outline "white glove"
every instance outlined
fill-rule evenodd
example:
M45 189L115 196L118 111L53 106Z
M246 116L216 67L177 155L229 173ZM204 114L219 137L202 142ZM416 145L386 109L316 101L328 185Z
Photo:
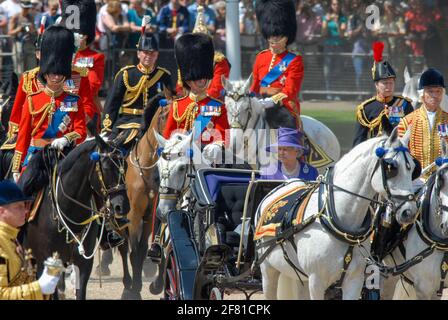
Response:
M20 173L18 173L14 172L13 175L13 179L15 183L17 183L20 177Z
M207 145L206 145L203 150L203 154L204 158L212 163L220 162L218 160L218 158L222 156L221 155L222 150L221 146L217 144L212 143Z
M271 99L273 98L266 98L264 99L260 99L259 101L261 105L264 109L268 109L273 107L275 106L275 102Z
M47 267L45 267L43 272L38 281L40 287L42 292L42 294L47 295L53 294L55 291L57 284L59 280L59 276L53 276L49 274L48 275L48 271Z
M63 150L65 146L68 146L69 144L69 142L67 138L65 137L60 137L62 138L58 138L52 141L51 146L52 147L59 150Z

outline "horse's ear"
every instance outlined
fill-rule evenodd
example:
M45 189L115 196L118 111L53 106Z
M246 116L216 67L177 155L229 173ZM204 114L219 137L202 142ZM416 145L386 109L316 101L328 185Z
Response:
M400 139L402 144L407 147L409 144L411 135L411 131L409 128L401 139Z
M244 93L249 92L250 89L252 85L253 78L253 74L251 73L249 77L244 84L243 89L243 91Z
M226 75L222 75L221 77L221 81L224 88L226 92L232 92L233 88L232 84L231 83L225 76Z
M409 72L407 65L404 70L404 79L405 83L407 83L411 80L411 76Z
M398 140L398 127L395 127L392 131L386 143L387 145L391 146L395 144Z
M167 141L167 140L154 129L153 130L153 131L159 147L164 148Z

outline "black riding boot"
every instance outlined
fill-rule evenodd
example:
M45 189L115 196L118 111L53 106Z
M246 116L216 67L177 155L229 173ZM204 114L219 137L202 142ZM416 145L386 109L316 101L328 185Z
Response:
M151 259L151 261L157 264L161 262L162 252L162 247L160 243L160 235L161 229L160 231L161 225L160 221L157 217L156 220L156 224L154 229L157 230L156 235L147 253L147 257Z
M104 230L103 234L100 240L100 246L102 250L107 250L119 246L123 244L125 240L120 234L114 230Z

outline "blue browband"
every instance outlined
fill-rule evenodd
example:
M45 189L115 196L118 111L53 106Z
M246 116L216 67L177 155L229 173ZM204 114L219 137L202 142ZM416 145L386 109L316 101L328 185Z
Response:
M438 157L435 161L436 165L439 167L440 167L445 164L448 163L448 158Z
M386 149L382 147L378 147L377 149L376 147L375 153L378 158L382 158L386 153L390 151L389 149ZM398 153L399 152L408 152L409 154L409 150L408 148L404 146L400 146L400 147L395 148L392 150Z

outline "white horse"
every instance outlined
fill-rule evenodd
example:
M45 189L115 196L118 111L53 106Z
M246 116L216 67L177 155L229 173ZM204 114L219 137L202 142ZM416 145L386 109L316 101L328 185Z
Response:
M268 140L265 136L268 132L269 126L266 120L265 111L261 106L258 99L250 95L250 88L252 80L252 75L245 81L230 82L224 78L222 80L226 92L225 101L230 129L230 139L231 145L237 154L246 148L250 165L251 164L259 163L260 154L257 159L257 154ZM301 115L303 130L308 138L316 144L335 162L340 159L341 150L339 142L337 138L331 130L322 123L308 116ZM256 142L249 144L245 141ZM258 130L260 129L266 129L266 131Z
M166 214L171 210L176 209L176 205L179 205L178 201L189 191L191 179L191 174L194 174L197 170L211 166L210 162L204 158L200 148L193 140L194 130L190 134L174 133L168 140L156 132L156 137L161 153L157 165L159 172L160 179L159 192L160 195L158 207L157 209L162 216Z
M397 221L402 225L410 224L414 219L417 209L413 194L411 174L416 166L406 148L408 136L401 141L395 129L389 138L383 136L371 139L357 146L336 163L333 175L334 191L327 186L321 201L326 203L330 194L334 195L333 223L338 225L340 237L335 237L321 222L327 219L318 217L307 227L292 237L298 252L296 252L288 241L283 242L289 258L296 268L307 275L308 286L304 276L300 276L304 284L300 284L297 274L284 257L283 249L275 243L277 239L267 236L260 239L257 244L258 258L263 257L260 267L263 279L263 291L267 299L276 299L279 291L288 290L288 292L305 292L309 289L310 299L324 299L326 290L341 278L344 259L350 261L341 285L343 299L359 299L363 284L366 261L363 255L368 255L370 248L369 237L372 225L366 217L369 209L370 201L376 195L380 195L396 208L395 213ZM257 226L265 210L280 204L279 199L293 189L305 184L300 180L292 180L286 185L276 190L263 199L257 210L255 225ZM303 220L312 219L319 211L319 191L314 191L305 210ZM290 278L289 288L278 288L278 280L280 275ZM263 254L270 248L266 244L270 242L275 244L273 248L264 258ZM391 172L386 170L386 163L393 163ZM359 234L352 238L349 245L349 234ZM348 249L352 245L354 250L349 254ZM285 286L288 282L283 280L281 285Z
M437 292L440 288L441 274L441 268L448 268L448 261L443 260L445 253L448 252L448 144L442 139L442 151L444 162L438 169L432 178L428 180L424 196L426 200L423 201L421 205L422 211L418 221L412 226L407 237L403 243L406 251L406 257L403 257L398 248L392 253L393 259L389 257L385 260L389 266L393 266L394 262L400 264L422 254L426 250L430 250L432 245L438 246L432 251L428 251L428 255L423 259L403 273L405 277L413 282L413 286L404 280L397 283L398 277L391 277L385 281L386 287L382 295L385 298L391 298L393 292L389 290L396 288L393 299L408 299L412 298L423 299L438 299ZM423 230L422 234L430 238L430 241L421 237L418 229Z
M412 100L412 104L414 108L417 108L422 102L421 98L424 90L418 90L418 86L421 75L422 74L418 74L411 76L406 66L404 73L405 84L402 95ZM448 97L446 94L442 101L441 106L442 110L448 113Z

